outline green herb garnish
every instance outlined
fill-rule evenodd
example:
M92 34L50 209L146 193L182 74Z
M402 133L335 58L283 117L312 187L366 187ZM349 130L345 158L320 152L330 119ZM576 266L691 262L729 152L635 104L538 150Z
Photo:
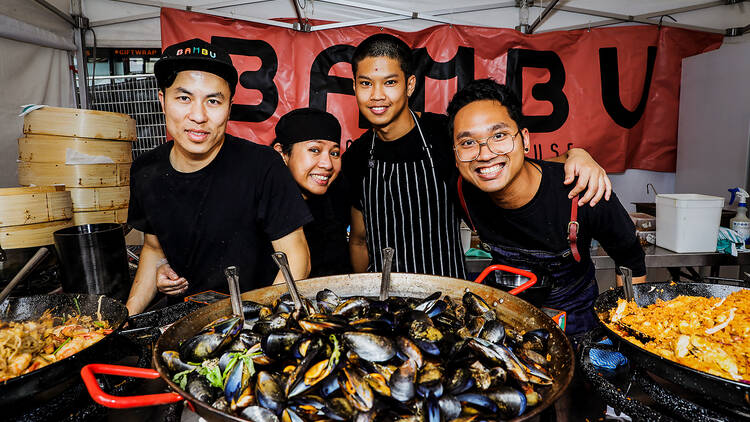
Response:
M213 386L219 388L223 388L222 375L219 367L217 361L210 361L208 360L203 362L199 368L197 369L199 374L203 375L209 382Z
M81 315L81 312L79 304L77 300L77 297L75 297L73 298L78 314Z
M241 360L243 362L249 373L249 377L253 376L255 372L254 363L252 359L253 357L258 356L262 354L261 350L256 351L251 353L250 348L244 352L236 352L230 353L230 360L225 369L222 375L222 386L237 363Z
M176 373L172 378L173 382L177 383L180 387L183 391L186 387L187 381L187 377L189 373L193 372L196 368L192 368L187 370Z
M68 337L53 353L53 355L57 355L55 354L65 345L70 342L72 338Z
M106 328L105 324L99 321L93 321L92 323L97 326L101 328Z

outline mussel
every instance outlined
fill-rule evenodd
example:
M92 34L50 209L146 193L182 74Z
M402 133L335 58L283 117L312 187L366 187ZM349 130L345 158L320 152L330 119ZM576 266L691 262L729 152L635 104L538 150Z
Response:
M257 379L255 393L258 403L263 407L271 411L275 414L280 414L283 409L286 399L283 389L274 375L266 371L260 371L257 375Z
M382 336L366 332L347 332L342 335L346 345L361 358L373 362L383 362L389 360L396 354L396 348L393 341L387 337Z
M183 357L187 362L200 362L213 356L222 351L223 347L231 343L238 335L242 327L240 323L240 318L235 317L233 318L222 318L208 325L197 335L187 340L180 345L179 350L179 356Z

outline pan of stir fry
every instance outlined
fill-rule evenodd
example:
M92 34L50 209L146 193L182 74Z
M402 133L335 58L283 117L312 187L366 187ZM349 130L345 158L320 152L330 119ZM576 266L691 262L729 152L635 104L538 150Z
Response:
M750 289L725 285L698 283L647 283L634 285L636 301L626 302L622 288L612 289L600 295L594 307L601 322L611 339L620 341L621 347L630 352L629 356L641 367L660 377L675 383L711 399L717 399L736 407L750 410Z
M12 404L21 405L30 400L37 402L53 396L64 390L83 365L95 358L97 351L106 346L106 338L123 325L128 317L127 309L122 303L104 296L78 294L74 295L58 294L11 298L0 304L0 408Z

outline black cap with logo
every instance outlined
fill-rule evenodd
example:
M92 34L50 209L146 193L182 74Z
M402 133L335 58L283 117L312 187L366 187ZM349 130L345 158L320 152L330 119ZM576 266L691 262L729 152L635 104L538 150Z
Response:
M233 96L238 80L238 74L228 53L218 46L209 43L201 39L197 38L171 45L164 50L160 59L155 65L154 72L160 87L164 87L168 78L174 73L187 70L198 70L214 74L221 77L227 81Z

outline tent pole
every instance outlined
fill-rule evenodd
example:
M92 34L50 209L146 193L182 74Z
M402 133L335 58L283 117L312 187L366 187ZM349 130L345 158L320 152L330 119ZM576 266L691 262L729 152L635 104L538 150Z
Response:
M89 109L90 105L90 96L88 82L87 58L85 54L85 41L86 25L81 24L85 21L89 21L82 15L82 9L81 0L71 0L72 9L78 20L75 25L75 31L74 31L76 47L76 56L78 75L78 84L80 100L80 108Z
M72 26L76 27L76 23L73 18L45 0L36 0L34 1L46 8L67 22Z
M544 20L555 7L559 0L552 0L545 8L532 24L528 27L528 34L532 34L541 24Z

